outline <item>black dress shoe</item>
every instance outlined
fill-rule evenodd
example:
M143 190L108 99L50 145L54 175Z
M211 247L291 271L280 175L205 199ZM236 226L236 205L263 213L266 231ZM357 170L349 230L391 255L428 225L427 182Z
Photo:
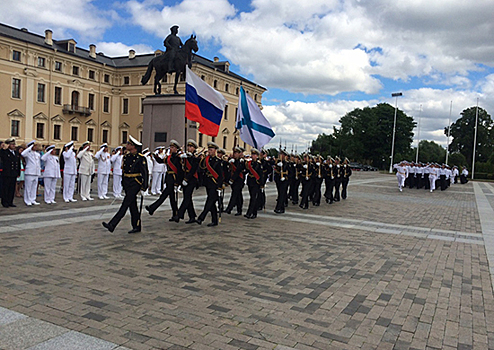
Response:
M300 208L303 209L304 209L304 206L303 205L299 205Z
M237 216L241 216L242 214L242 212L238 212L234 215Z
M209 227L213 227L218 225L217 221L216 223L214 222L209 223L207 226Z
M170 222L174 221L178 223L180 220L178 216L174 216L169 219Z
M200 225L202 224L203 220L202 220L199 218L195 220L196 223Z
M9 207L18 207L14 204L10 204Z
M250 218L250 214L245 214L244 217L249 218Z
M102 222L102 224L109 232L113 232L115 230L115 226L114 228L111 224L104 222Z
M184 223L188 224L191 224L197 222L195 218L190 218L189 220Z
M5 208L9 208L11 206L9 205L1 205Z
M225 213L230 215L231 214L231 210L226 210L224 211Z
M128 230L128 234L132 234L139 233L141 232L141 228L139 227L137 228L135 228L129 231Z
M150 216L151 214L151 217L154 213L155 212L151 210L150 206L146 205L145 208L146 212L147 210Z

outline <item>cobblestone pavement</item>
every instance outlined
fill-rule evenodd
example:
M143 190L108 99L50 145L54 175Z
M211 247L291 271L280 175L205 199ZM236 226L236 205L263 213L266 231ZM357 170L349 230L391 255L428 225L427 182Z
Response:
M128 236L130 220L126 217L112 235L100 225L115 213L120 202L100 201L25 207L17 199L15 210L0 209L0 349L10 350L133 349L277 349L494 349L494 303L491 274L494 263L494 186L487 183L456 184L444 192L407 189L400 193L394 176L360 172L351 177L348 200L303 210L290 204L285 215L274 214L275 188L269 185L267 191L267 209L255 221L224 214L220 226L211 227L171 222L168 201L151 217L143 213L143 233ZM196 195L196 210L204 203L203 191Z

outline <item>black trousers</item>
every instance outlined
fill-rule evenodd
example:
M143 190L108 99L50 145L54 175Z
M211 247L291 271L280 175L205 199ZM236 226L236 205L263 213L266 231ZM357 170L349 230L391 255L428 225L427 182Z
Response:
M235 206L237 209L237 213L241 213L242 211L243 203L243 199L242 190L244 186L244 185L243 181L235 181L231 186L231 196L228 204L226 210L227 212L231 212Z
M180 219L184 219L185 210L188 213L189 219L196 219L196 213L194 207L192 196L195 189L197 185L197 181L195 178L189 182L186 186L182 188L183 194L183 200L181 204L177 214Z
M410 189L414 187L415 185L416 180L415 175L414 173L410 173L408 177L409 179L409 187Z
M309 181L304 178L301 182L302 184L302 196L301 200L300 207L307 208L309 207L309 197L313 190L313 182L309 177Z
M426 191L427 190L431 189L430 188L429 174L424 174L424 179L423 179Z
M164 190L156 201L149 206L151 210L151 212L155 212L158 208L158 207L162 205L167 198L168 197L170 197L170 203L173 214L171 215L176 216L178 213L178 206L175 194L174 184L174 180L171 181L167 179L170 177L167 175L166 187Z
M342 180L337 178L336 180L335 178L334 195L334 201L340 201L340 188L341 182Z
M6 176L1 176L2 185L1 186L1 202L4 207L7 207L13 204L14 194L15 194L16 182L16 177Z
M259 190L259 195L257 196L257 200L258 210L263 210L265 206L266 200L265 192L260 189ZM249 192L250 194L250 190L249 188ZM260 185L259 186L260 188Z
M212 217L212 223L218 224L218 213L216 203L219 199L216 186L206 186L207 198L204 208L202 212L199 216L198 219L202 221L204 221L208 213L210 212Z
M323 180L323 178L320 178L318 177L313 180L314 183L313 188L313 193L312 200L313 204L317 206L320 205L322 195L321 192L321 188Z
M281 179L277 179L279 180L276 180L277 193L278 193L276 205L275 210L283 212L285 211L285 205L287 204L288 198L288 182L286 178L285 181L281 181Z
M121 205L118 211L109 223L111 226L116 227L121 220L125 215L129 208L131 215L131 224L134 229L141 227L141 222L137 204L137 195L140 191L140 187L136 182L136 185L124 187L125 192L125 196Z
M325 191L324 196L330 204L334 202L334 198L333 191L334 193L335 180L330 178L331 177L326 177L325 180L325 187L326 187Z
M261 189L260 185L256 183L257 184L249 184L248 187L250 197L248 210L247 211L246 215L250 216L251 215L256 216L257 214L258 208L261 201L260 198L262 195Z
M342 199L346 199L347 197L347 189L349 181L349 178L343 178L342 181L342 186L341 197Z
M289 193L290 191L290 197L293 203L293 204L297 204L299 200L299 193L300 179L296 179L294 178L291 183Z
M440 183L441 191L447 190L445 189L447 188L446 181L446 175L440 175Z

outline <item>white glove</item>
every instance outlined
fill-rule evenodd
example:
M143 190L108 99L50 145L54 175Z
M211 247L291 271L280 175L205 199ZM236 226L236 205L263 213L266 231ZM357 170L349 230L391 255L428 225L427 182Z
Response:
M304 178L306 179L307 182L309 179L309 177Z
M233 158L229 160L230 163L234 163L235 162L235 158L234 160Z
M242 158L241 157L240 162L244 162L244 158Z
M281 167L284 165L282 164L284 163L280 162L276 164L278 165L277 166Z
M222 190L221 189L217 189L218 196L221 197Z
M183 180L182 185L182 186L186 187L188 184L189 183L185 180Z
M284 177L283 177L279 180L284 181L287 179Z
M186 152L187 157L191 157L194 155L190 152Z
M230 179L229 182L230 185L233 185L234 181Z
M181 155L180 153L180 158L185 159L183 158L187 158L187 154L183 153Z
M305 169L307 169L307 164L304 164L303 167Z
M317 164L315 165L320 166L320 163L318 162L315 163Z

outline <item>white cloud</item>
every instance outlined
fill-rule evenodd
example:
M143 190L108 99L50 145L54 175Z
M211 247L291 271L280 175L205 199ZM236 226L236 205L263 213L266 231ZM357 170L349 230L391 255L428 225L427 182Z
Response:
M129 46L120 42L100 42L96 44L97 52L103 52L105 55L113 57L120 56L125 56L129 54L129 50L133 49L138 54L145 54L154 52L154 50L149 46L141 44L137 44L132 46Z
M74 32L77 32L77 36L84 38L95 38L101 36L105 30L111 26L111 18L116 16L115 12L111 10L102 10L94 6L91 0L21 0L17 1L0 1L0 21L18 27L25 27L29 24L28 30L38 33L43 33L45 29L51 29L54 33L54 37L75 37Z

